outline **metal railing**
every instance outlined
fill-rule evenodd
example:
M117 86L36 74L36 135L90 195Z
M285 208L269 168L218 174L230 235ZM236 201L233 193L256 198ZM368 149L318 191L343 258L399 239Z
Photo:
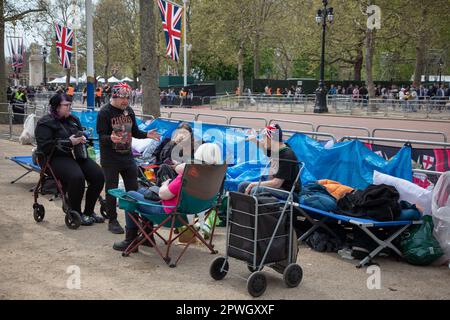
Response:
M375 133L378 131L391 132L397 132L421 134L430 135L438 135L443 137L444 142L447 142L447 136L445 133L436 131L413 130L407 129L387 128L386 128L376 128L372 130L372 137L375 137Z

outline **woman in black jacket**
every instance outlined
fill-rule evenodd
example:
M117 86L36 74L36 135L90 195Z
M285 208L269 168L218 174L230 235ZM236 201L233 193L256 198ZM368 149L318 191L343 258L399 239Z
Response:
M84 135L78 136L82 131L82 127L78 118L71 114L71 100L65 93L58 93L50 99L49 105L50 109L49 114L42 117L38 122L35 131L35 135L38 149L49 157L54 147L54 151L50 161L50 165L55 175L61 182L65 191L68 195L68 200L71 209L80 213L82 220L82 225L91 225L95 222L100 223L104 222L103 218L94 212L95 204L104 186L104 175L102 170L98 164L88 157L75 159L72 151L75 146L86 143L86 138ZM81 212L81 204L85 189L85 184L87 180L89 184L86 193L85 210Z

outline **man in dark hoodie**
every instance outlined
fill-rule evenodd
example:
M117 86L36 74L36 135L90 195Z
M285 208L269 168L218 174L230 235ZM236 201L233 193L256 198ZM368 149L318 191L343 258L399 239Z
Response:
M78 212L81 216L81 225L90 225L95 222L100 223L104 222L103 218L94 212L95 204L104 186L104 176L102 170L94 161L89 158L81 159L76 159L72 153L72 148L78 145L87 143L84 135L78 136L77 134L82 131L82 127L78 118L71 114L70 108L71 104L71 99L64 93L57 93L50 100L50 114L43 116L36 125L35 134L38 150L49 156L55 147L54 151L50 161L50 165L55 175L62 183L64 190L68 195L68 200L71 209ZM86 192L85 210L81 212L81 204L85 190L86 181L90 182Z
M122 177L126 191L134 191L138 190L138 171L137 166L133 158L131 146L132 137L140 139L149 138L159 140L160 136L154 129L148 132L140 131L136 123L135 115L133 110L129 105L129 99L132 89L127 83L120 83L113 86L111 90L111 102L102 107L98 114L97 121L97 131L100 141L100 157L101 165L105 174L106 210L109 217L109 231L116 234L121 234L125 232L117 220L116 199L112 196L108 194L108 190L113 189L118 187L119 175Z

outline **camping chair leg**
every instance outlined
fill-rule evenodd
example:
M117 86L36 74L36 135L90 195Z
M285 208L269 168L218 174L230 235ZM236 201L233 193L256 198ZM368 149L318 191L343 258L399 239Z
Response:
M218 217L217 208L212 208L205 216L205 224L209 216L212 212L212 210L214 210L216 211L216 215L214 217L213 225L211 231L209 242L209 244L213 249L214 247L214 245L212 243L214 234L217 221L217 215Z
M168 265L170 262L170 258L169 256L170 248L173 242L177 238L173 239L172 239L174 228L176 216L172 213L170 218L171 220L171 225L169 233L169 238L167 242L167 246L166 255L164 259Z
M405 231L410 225L405 225L384 241L375 236L366 226L359 226L362 230L374 240L379 246L371 252L362 260L361 260L357 266L357 268L360 268L368 263L376 256L385 248L387 247L391 249L398 255L401 257L403 256L401 252L392 244L392 241Z
M305 241L315 230L319 228L323 228L324 229L334 237L338 238L338 237L335 232L328 227L325 223L325 222L329 220L328 217L324 217L323 219L319 220L315 220L310 217L307 213L303 212L302 214L304 215L307 220L313 224L313 226L305 233L298 238L298 241L301 242Z
M28 170L28 171L13 181L9 182L12 184L13 184L21 179L32 172L33 172L33 170L29 170L29 169L26 168L26 170Z
M202 242L210 251L212 254L216 254L217 252L212 246L208 244L202 235L191 225L186 222L183 218L179 217L178 216L178 220L183 224L189 229L192 231L193 235L192 239L195 238L196 238Z
M183 225L187 227L186 232L188 228L193 234L193 235L186 244L184 248L174 263L171 264L170 267L176 267L176 266L182 257L185 253L187 249L193 242L196 238L202 242L211 252L212 253L218 253L212 247L212 246L208 244L204 238L198 233L196 229L191 226L193 225L188 224L184 219L179 216L177 216L177 218Z

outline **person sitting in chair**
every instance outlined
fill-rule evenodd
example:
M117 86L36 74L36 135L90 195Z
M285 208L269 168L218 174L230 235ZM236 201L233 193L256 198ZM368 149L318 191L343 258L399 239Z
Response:
M155 192L144 189L140 189L138 192L129 190L128 195L137 200L147 202L157 206L143 205L138 206L138 209L144 213L153 214L168 214L175 210L175 207L178 202L179 193L181 189L183 172L186 164L184 163L176 166L177 177L172 180L165 180L159 189L158 194L161 201L147 200L146 192ZM194 163L199 162L212 165L222 163L221 149L216 144L210 143L206 143L199 147L194 156ZM132 243L137 236L138 232L138 228L127 212L126 215L126 230L125 240L113 244L113 249L120 251L125 251L128 246ZM149 242L145 240L144 245L151 246ZM152 232L151 229L146 231Z
M271 159L271 163L268 180L260 182L260 189L258 192L266 191L281 199L286 199L287 197L285 192L277 192L276 190L266 189L264 187L279 189L290 192L293 186L299 172L298 160L294 152L289 146L288 144L283 142L283 138L282 131L279 125L275 124L276 125L269 125L262 130L263 137L263 141L259 141L253 136L249 138L250 141L254 141L258 143L260 148L262 148ZM249 194L251 193L255 193L259 182L250 182L244 181L239 184L238 188L238 192ZM294 194L297 195L300 191L300 186L298 180L294 188Z
M83 130L79 119L75 116L71 114L71 100L66 94L61 92L54 95L49 101L50 109L50 114L43 116L38 122L35 130L35 134L37 145L37 149L48 157L51 155L50 164L55 175L62 183L64 189L68 195L68 201L71 209L81 214L81 225L92 225L94 222L99 223L105 222L103 218L94 212L95 204L104 186L104 177L102 169L97 164L97 163L88 157L75 157L72 151L77 146L83 146L86 142L86 137L81 134ZM85 210L81 212L81 204L85 189L85 183L87 180L89 184L86 193ZM52 155L53 148L55 148Z

